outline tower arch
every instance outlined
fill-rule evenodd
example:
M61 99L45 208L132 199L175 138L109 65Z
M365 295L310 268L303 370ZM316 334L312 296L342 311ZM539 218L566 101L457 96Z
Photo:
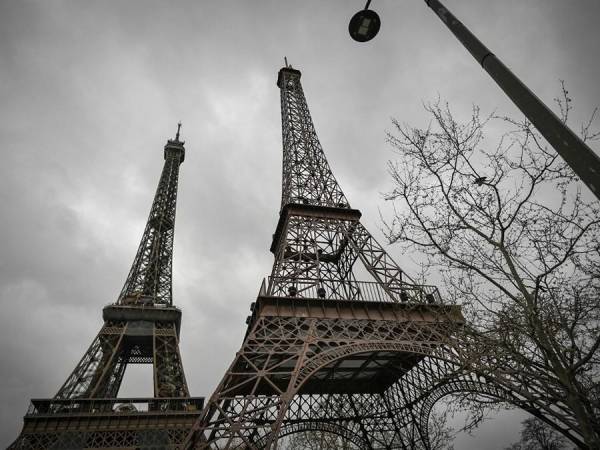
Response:
M302 422L300 423L292 423L282 426L277 437L278 441L279 440L285 437L300 433L315 431L323 432L333 434L354 445L357 450L368 449L368 444L360 435L348 427L341 424L322 422ZM263 439L254 443L257 448L263 448L266 442L266 435Z

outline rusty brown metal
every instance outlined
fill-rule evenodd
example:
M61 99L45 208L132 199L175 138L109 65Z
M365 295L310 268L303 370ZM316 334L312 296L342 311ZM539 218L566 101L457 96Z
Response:
M444 305L436 287L415 282L400 268L360 222L361 212L351 207L334 177L317 137L300 82L301 72L285 66L279 71L277 84L281 93L283 148L282 200L280 214L271 246L275 259L271 275L264 281L246 322L248 327L242 346L203 410L186 442L186 448L213 449L274 449L282 435L309 430L319 430L338 434L361 448L411 448L428 445L426 399L440 386L448 383L455 366L451 360L453 338L465 323L459 305ZM370 280L358 280L359 273L367 274Z

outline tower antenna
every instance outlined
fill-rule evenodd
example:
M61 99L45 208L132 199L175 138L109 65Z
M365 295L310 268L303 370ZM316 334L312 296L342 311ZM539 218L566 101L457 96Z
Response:
M176 135L176 139L174 140L179 141L180 131L181 126L182 124L180 120L178 123L178 127Z

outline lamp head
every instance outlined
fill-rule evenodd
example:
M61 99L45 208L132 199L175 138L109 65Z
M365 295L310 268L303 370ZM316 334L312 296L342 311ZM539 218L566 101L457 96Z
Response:
M376 36L380 28L381 22L379 16L374 10L365 9L356 13L349 22L349 31L350 35L355 41L364 42L371 40Z

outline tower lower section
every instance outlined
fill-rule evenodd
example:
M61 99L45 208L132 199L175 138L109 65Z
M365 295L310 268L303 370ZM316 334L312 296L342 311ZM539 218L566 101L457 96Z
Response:
M179 333L181 322L181 311L173 307L139 303L132 305L109 305L103 309L104 324L81 360L53 399L33 400L24 420L23 430L10 449L70 450L91 449L178 449L203 407L204 398L190 398L179 350ZM119 398L118 393L128 364L151 364L153 368L153 398Z
M281 436L304 430L322 430L338 434L361 448L409 448L416 441L426 442L426 436L413 436L416 432L410 427L421 420L415 406L421 401L413 395L443 381L443 364L432 364L430 360L442 351L449 339L464 322L459 306L412 304L370 301L351 301L311 298L259 296L248 322L248 331L241 349L205 407L191 435L187 448L209 449L273 449Z
M107 398L116 398L127 366L131 364L151 364L153 368L153 377L154 397L190 397L179 351L179 333L181 322L181 311L173 307L142 305L138 304L134 306L110 305L103 309L104 325L81 360L56 395L54 399Z

